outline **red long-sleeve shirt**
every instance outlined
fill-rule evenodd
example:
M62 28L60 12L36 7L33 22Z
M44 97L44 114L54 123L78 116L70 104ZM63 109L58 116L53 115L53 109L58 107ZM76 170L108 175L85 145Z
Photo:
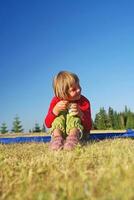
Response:
M91 114L90 103L88 99L82 95L81 94L81 98L80 99L75 101L75 103L77 103L80 109L83 113L83 116L81 120L82 122L82 124L84 128L84 132L90 132L92 124L91 118ZM58 97L53 97L52 101L51 101L49 109L44 121L47 127L47 128L51 128L52 123L57 116L52 112L54 107L61 99L57 98Z

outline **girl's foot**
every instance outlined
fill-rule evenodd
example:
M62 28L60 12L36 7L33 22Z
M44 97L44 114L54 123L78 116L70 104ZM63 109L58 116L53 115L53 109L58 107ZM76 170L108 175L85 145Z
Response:
M72 150L76 147L79 142L78 136L76 134L74 135L69 135L66 139L66 141L64 145L64 150L68 150L68 151Z
M62 137L63 136L54 136L50 144L50 149L52 150L56 150L54 151L58 150L61 150L63 148L64 140Z

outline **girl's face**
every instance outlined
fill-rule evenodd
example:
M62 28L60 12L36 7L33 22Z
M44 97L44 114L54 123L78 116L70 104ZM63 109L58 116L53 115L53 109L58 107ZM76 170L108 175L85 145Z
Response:
M81 88L79 84L77 83L76 83L70 87L68 91L68 95L69 93L68 98L67 100L72 101L79 100L81 96Z

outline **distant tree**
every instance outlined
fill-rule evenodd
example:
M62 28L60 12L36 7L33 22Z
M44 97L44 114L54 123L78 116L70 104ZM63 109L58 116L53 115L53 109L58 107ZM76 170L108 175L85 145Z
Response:
M44 124L43 123L42 130L40 131L45 132L46 132L46 128Z
M13 125L12 132L18 133L23 132L23 127L22 129L21 121L20 121L18 116L16 117L15 118L13 122Z
M126 129L134 129L134 114L133 113L129 111L127 115Z
M35 126L33 130L34 134L36 131L37 133L42 131L41 130L41 129L38 123L35 123Z
M113 119L113 129L116 130L120 129L120 123L119 114L115 111L114 110Z
M91 118L92 124L92 129L91 127L92 130L96 129L94 120L92 119Z
M110 106L107 113L104 108L100 108L100 110L96 115L94 120L92 124L93 124L93 129L116 129L114 130L121 129L127 129L131 128L134 129L134 112L130 111L126 105L125 108L123 112L119 112L119 114L116 110L115 112Z
M123 113L122 111L122 113L124 117L124 125L126 129L128 115L131 113L130 108L129 110L127 106L125 106L125 109Z
M99 127L99 122L100 116L99 118L99 113L96 113L94 121L93 125L94 123L94 129L98 129Z
M95 123L95 128L101 130L106 130L107 128L107 114L103 106L101 109L100 107L100 111L96 114L95 118L95 122L94 125Z
M119 120L119 129L125 129L126 127L126 120L125 116L123 112L122 112L118 114Z
M113 129L114 125L114 110L110 107L109 106L108 113L107 125L107 129Z
M6 123L2 123L1 127L0 128L0 133L4 134L8 132L7 126Z

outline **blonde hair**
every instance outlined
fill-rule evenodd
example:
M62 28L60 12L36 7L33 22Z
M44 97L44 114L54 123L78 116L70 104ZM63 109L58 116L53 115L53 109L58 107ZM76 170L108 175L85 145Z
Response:
M68 91L71 86L76 83L80 84L79 83L79 79L77 75L73 73L65 71L61 71L54 77L53 82L53 87L55 95L56 96L62 99L66 99L68 96Z

